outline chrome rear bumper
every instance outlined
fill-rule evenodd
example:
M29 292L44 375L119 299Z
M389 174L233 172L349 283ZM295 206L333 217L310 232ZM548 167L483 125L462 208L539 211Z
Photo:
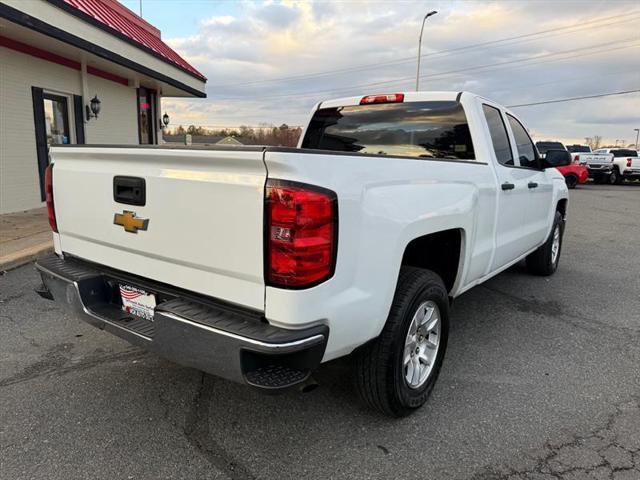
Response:
M54 254L39 260L35 265L41 275L44 287L38 291L41 296L52 299L64 305L90 324L158 354L177 363L266 390L285 389L305 381L322 360L328 336L328 327L319 325L300 330L289 330L270 326L259 313L190 294L183 294L168 286L155 284L151 281L108 269L74 258L62 259ZM155 294L158 300L153 322L122 311L118 293L120 283L137 286Z

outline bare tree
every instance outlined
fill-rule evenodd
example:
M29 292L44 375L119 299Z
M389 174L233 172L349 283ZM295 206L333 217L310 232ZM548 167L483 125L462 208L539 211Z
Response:
M585 137L585 143L590 146L591 150L595 150L601 147L602 140L602 136L598 135L596 135L592 137Z
M189 134L193 136L228 137L234 137L243 144L252 145L295 146L302 132L301 127L292 127L285 124L283 124L278 127L271 125L266 125L258 127L241 126L237 128L217 128L211 129L200 126L190 125L185 129L181 124L172 131L168 129L164 134L182 135Z

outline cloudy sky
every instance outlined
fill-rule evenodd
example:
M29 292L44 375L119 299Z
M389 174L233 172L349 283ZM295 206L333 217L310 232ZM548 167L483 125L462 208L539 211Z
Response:
M432 9L439 12L428 20L423 41L421 90L470 90L509 106L579 96L640 89L640 4L636 1L437 1L277 1L143 0L143 16L162 31L163 39L208 77L206 99L188 100L164 99L162 108L171 115L172 125L232 126L288 123L293 126L303 124L311 107L319 100L335 97L410 90L414 88L417 41L423 14ZM537 138L582 142L586 136L600 135L612 143L616 140L635 141L634 128L640 128L640 93L537 106L515 108ZM139 0L120 0L137 13Z

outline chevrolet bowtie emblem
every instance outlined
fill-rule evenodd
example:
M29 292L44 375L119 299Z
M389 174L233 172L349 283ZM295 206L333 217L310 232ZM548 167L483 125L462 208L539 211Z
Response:
M140 230L146 231L149 223L149 219L136 218L136 212L128 211L124 210L122 214L118 213L114 214L114 224L124 227L125 231L131 233L136 233Z

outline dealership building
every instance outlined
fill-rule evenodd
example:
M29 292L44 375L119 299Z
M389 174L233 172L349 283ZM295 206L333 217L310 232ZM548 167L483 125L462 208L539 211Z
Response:
M162 138L163 114L160 101L162 97L205 97L205 77L162 41L160 31L115 0L3 0L0 4L0 213L14 212L40 207L44 200L44 171L48 163L48 145L60 144L157 144Z

